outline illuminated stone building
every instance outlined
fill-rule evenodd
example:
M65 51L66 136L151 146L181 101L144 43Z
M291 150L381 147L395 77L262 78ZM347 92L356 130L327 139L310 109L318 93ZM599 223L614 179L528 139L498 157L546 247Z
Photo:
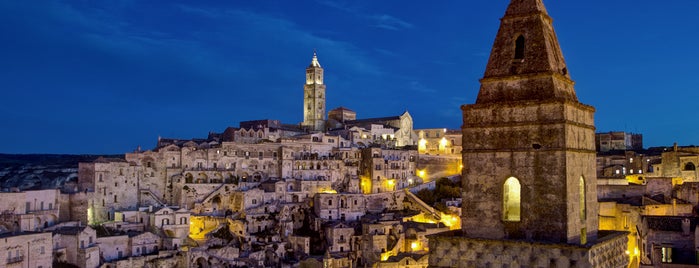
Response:
M414 131L418 139L418 151L420 154L433 155L449 155L460 156L462 147L462 135L460 130L451 130L443 128L436 129L415 129Z
M402 147L416 145L417 138L413 130L413 119L409 112L407 111L400 115L376 118L368 118L345 121L345 128L360 127L370 131L373 137L370 137L373 143L378 143L382 140L388 140L392 141L391 146L396 147Z
M410 181L414 178L417 159L417 152L413 150L384 149L376 147L362 149L362 160L360 168L361 176L361 187L364 194L395 191L406 187L413 183Z
M621 131L612 131L614 132L598 133L595 134L595 141L597 148L598 152L605 152L615 150L642 150L643 148L642 134L638 134L625 132Z
M313 58L311 63L306 70L306 82L304 86L304 120L301 125L313 131L325 131L325 101L326 97L325 93L326 87L323 81L323 69L318 60L316 53L314 52Z
M598 232L598 207L596 191L596 179L593 108L579 102L549 16L541 0L512 0L501 22L475 104L462 106L463 116L463 187L462 228L461 232L433 236L430 241L430 267L624 267L628 262L625 252L627 239L624 233Z
M137 150L120 159L101 158L92 163L80 163L77 188L60 204L67 209L70 219L120 232L149 230L159 237L158 248L162 250L176 250L192 239L202 246L190 252L205 252L212 235L227 225L231 235L242 241L229 256L246 255L253 262L276 263L287 243L296 240L294 234L314 211L308 204L316 203L313 224L318 232L337 221L357 223L368 212L376 214L392 210L402 210L406 193L401 190L419 181L415 172L418 155L412 117L407 111L398 116L358 119L355 112L343 107L330 111L329 120L325 119L325 86L323 82L323 71L315 54L307 70L304 91L304 122L298 125L283 124L277 120L242 121L238 127L228 127L221 133L209 133L207 138L195 139L158 138L157 146L151 150ZM352 228L329 228L332 259L348 261L362 255L349 242ZM114 247L109 249L109 260L117 263L134 252L119 254ZM103 238L111 244L125 244L126 236ZM406 243L391 246L393 255L400 253ZM203 258L193 253L186 259L197 263ZM262 248L274 245L281 253L271 253ZM228 261L223 257L212 257L212 263ZM381 253L377 246L374 259L378 261ZM355 251L349 259L350 247Z
M699 165L699 147L678 147L676 144L671 150L665 151L661 154L661 161L655 162L652 166L652 173L646 175L650 177L666 177L681 178L685 182L699 182L699 172L697 169L697 165Z

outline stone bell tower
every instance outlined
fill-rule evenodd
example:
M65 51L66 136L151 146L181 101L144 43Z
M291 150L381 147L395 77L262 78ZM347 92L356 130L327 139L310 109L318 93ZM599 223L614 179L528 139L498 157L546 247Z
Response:
M595 130L593 118L594 108L578 102L571 79L549 16L541 0L513 0L508 7L495 40L476 103L462 106L463 116L463 190L462 227L465 232L473 236L494 239L512 238L551 242L582 243L595 238L598 230L598 207L596 189L596 154L594 140Z
M548 13L541 0L511 0L496 36L478 95L476 103L462 106L463 120L462 229L458 235L437 235L430 238L430 267L622 267L629 261L624 254L626 238L623 233L605 234L604 244L598 244L598 214L594 115L594 108L579 102Z
M311 63L306 70L306 76L304 88L304 120L301 125L313 131L325 131L325 91L326 87L323 81L323 69L319 62L315 51L314 50L313 58Z

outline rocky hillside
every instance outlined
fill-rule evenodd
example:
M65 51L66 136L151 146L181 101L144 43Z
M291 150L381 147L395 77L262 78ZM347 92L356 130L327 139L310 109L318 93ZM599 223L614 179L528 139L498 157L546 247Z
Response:
M14 154L0 154L0 190L7 191L13 188L17 188L20 190L27 190L61 188L66 182L77 182L78 162L90 162L100 157L124 158L124 155L60 155L38 154L26 154L22 155Z

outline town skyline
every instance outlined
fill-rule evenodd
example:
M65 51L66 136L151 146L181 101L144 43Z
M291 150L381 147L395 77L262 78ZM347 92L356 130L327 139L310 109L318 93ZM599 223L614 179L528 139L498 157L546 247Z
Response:
M242 121L274 118L291 125L302 121L304 71L316 49L326 76L328 110L341 106L352 109L362 118L400 114L407 110L414 118L415 128L460 128L461 122L460 105L474 103L498 24L497 20L508 3L439 3L428 6L410 2L396 8L390 2L382 3L329 1L241 3L229 6L211 3L190 4L178 3L163 5L129 2L101 4L53 1L38 7L23 3L1 3L0 10L4 15L1 31L15 39L2 44L0 56L6 60L0 79L6 82L7 95L1 102L2 120L8 129L0 137L13 142L0 147L2 153L122 153L140 146L145 149L153 148L157 137L180 138L204 137L209 130L219 132ZM595 123L599 132L619 130L644 134L644 146L670 146L674 142L684 145L696 143L692 134L697 128L690 102L698 93L688 90L697 78L691 77L691 64L699 57L690 49L694 38L680 33L696 30L697 25L691 22L690 10L699 3L681 1L665 4L666 12L660 12L648 2L630 4L597 2L580 3L547 2L580 102L596 107ZM674 110L666 113L666 105Z

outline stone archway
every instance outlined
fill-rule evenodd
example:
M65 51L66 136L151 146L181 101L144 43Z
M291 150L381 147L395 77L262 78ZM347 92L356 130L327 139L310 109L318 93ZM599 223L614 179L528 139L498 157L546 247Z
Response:
M260 182L264 179L266 178L265 174L259 171L254 173L253 174L252 178L253 182Z
M41 219L42 218L36 217L34 219L34 229L37 230L38 230L43 227L42 225L43 223Z
M221 209L221 199L219 195L214 196L211 201L212 203L212 207L214 211L219 211L217 210Z
M194 267L201 268L209 268L209 263L204 257L201 257L197 258L194 264Z

